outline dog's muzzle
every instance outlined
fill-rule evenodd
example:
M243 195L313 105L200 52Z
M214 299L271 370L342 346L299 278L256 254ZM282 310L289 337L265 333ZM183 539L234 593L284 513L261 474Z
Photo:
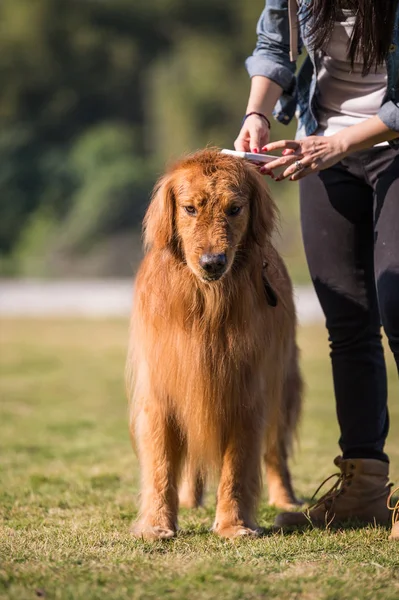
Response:
M211 281L219 279L224 273L226 269L227 265L227 259L226 254L222 253L216 254L207 254L202 255L199 260L200 267L203 271L204 275L204 279Z

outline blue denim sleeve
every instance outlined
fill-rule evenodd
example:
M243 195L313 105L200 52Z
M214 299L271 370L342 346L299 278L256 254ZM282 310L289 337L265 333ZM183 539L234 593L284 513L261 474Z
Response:
M398 131L398 138L394 139L389 142L390 146L395 149L399 149L399 101L389 100L382 105L378 113L379 117L388 128L394 131Z
M291 62L289 56L290 45L288 6L288 0L266 0L266 4L258 22L257 29L257 34L258 38L256 47L253 53L246 61L246 67L250 77L257 75L262 75L272 80L282 87L285 92L292 92L295 86L295 78L296 62Z
M382 120L387 127L394 131L397 131L399 136L399 101L389 100L382 105L378 113L379 118Z

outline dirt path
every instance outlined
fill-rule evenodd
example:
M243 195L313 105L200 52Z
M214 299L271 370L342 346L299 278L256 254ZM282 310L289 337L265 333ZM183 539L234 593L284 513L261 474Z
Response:
M55 317L59 316L76 317L123 317L129 314L133 289L131 281L122 279L108 280L78 280L58 281L36 280L8 280L2 279L0 283L0 316L7 317ZM301 323L320 321L323 317L316 297L312 288L304 286L296 288L295 292L298 316Z

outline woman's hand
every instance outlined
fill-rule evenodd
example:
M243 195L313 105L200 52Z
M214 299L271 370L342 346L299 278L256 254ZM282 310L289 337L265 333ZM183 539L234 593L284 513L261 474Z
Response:
M259 153L262 147L268 144L270 131L266 120L256 114L252 114L246 118L237 138L234 143L235 150L239 151Z
M314 173L332 166L344 158L348 154L346 145L340 136L337 134L329 137L317 136L310 136L298 141L290 140L282 140L270 143L262 147L262 151L269 152L282 149L284 153L282 157L261 167L260 172L267 174L271 174L276 169L283 167L285 169L276 177L276 181L280 181L286 178L296 181L312 173Z

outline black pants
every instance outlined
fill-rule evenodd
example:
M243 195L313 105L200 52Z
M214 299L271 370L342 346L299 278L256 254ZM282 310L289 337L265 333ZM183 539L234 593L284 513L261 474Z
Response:
M317 174L306 177L300 182L301 218L305 249L312 280L326 318L329 335L338 420L341 432L340 443L344 458L373 458L388 460L384 452L384 445L389 426L386 369L380 331L381 322L386 333L399 370L399 153L389 147L379 147L351 155L333 167Z

